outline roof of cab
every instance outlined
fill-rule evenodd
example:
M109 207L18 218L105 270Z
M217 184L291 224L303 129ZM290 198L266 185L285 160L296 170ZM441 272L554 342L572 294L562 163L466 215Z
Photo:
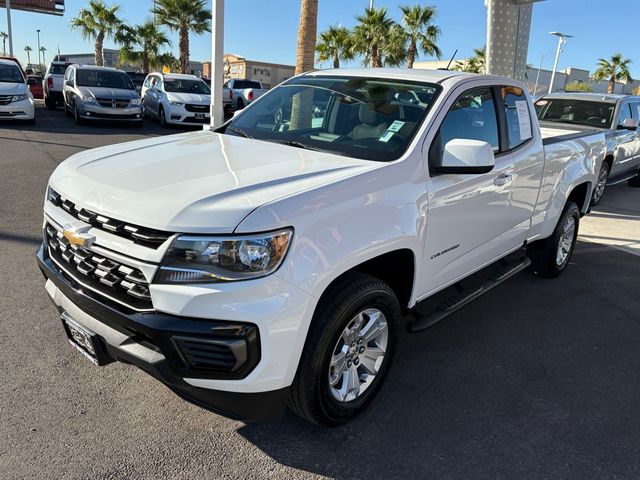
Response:
M347 76L385 78L397 80L409 80L436 83L440 83L450 78L460 76L470 76L474 74L456 71L442 70L412 69L399 68L342 68L338 69L332 69L312 71L305 74L307 76L328 76L332 75L339 76Z

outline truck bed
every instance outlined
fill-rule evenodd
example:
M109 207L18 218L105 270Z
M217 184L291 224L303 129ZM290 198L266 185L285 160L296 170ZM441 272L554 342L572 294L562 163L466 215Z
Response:
M548 145L563 141L567 141L600 133L604 133L602 129L570 125L562 126L557 123L541 122L540 127L541 135L543 139L543 144Z

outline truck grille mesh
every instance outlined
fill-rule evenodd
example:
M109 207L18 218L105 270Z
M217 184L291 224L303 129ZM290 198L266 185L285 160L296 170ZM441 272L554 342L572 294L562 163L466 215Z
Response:
M149 285L144 275L139 269L131 267L97 254L88 249L70 244L63 234L50 224L46 224L44 233L45 241L49 255L61 272L82 285L86 286L95 292L112 300L135 310L153 310L149 289Z
M169 233L146 228L130 224L111 218L106 217L86 209L78 207L68 199L64 198L52 189L49 189L48 198L50 202L64 210L76 218L81 220L95 227L115 235L129 239L136 243L152 248L157 248L173 235Z

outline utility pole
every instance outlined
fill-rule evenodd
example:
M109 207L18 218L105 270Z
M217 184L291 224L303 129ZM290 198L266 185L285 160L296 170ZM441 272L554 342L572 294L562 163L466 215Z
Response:
M11 9L10 0L5 0L5 6L7 13L7 24L9 39L9 55L13 57L14 56L13 47L12 31L11 18Z
M39 68L42 64L41 61L40 39L40 29L37 29L37 39L38 57L38 64Z
M558 37L558 44L554 64L550 83L548 93L550 95L553 91L553 86L560 55L563 46L566 42L565 38L573 38L573 36L571 35L562 34L561 32L550 32L550 34Z

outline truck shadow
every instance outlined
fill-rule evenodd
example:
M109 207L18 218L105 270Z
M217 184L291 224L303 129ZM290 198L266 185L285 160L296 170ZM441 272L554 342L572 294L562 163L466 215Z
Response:
M369 410L348 425L330 430L313 426L288 413L280 424L246 424L237 432L280 464L339 479L366 478L587 478L634 474L640 463L625 445L637 445L640 440L640 421L636 409L640 393L640 357L637 346L640 341L640 299L636 292L640 258L621 251L579 242L570 268L558 280L543 280L524 272L420 336L402 334L400 348L387 383Z

